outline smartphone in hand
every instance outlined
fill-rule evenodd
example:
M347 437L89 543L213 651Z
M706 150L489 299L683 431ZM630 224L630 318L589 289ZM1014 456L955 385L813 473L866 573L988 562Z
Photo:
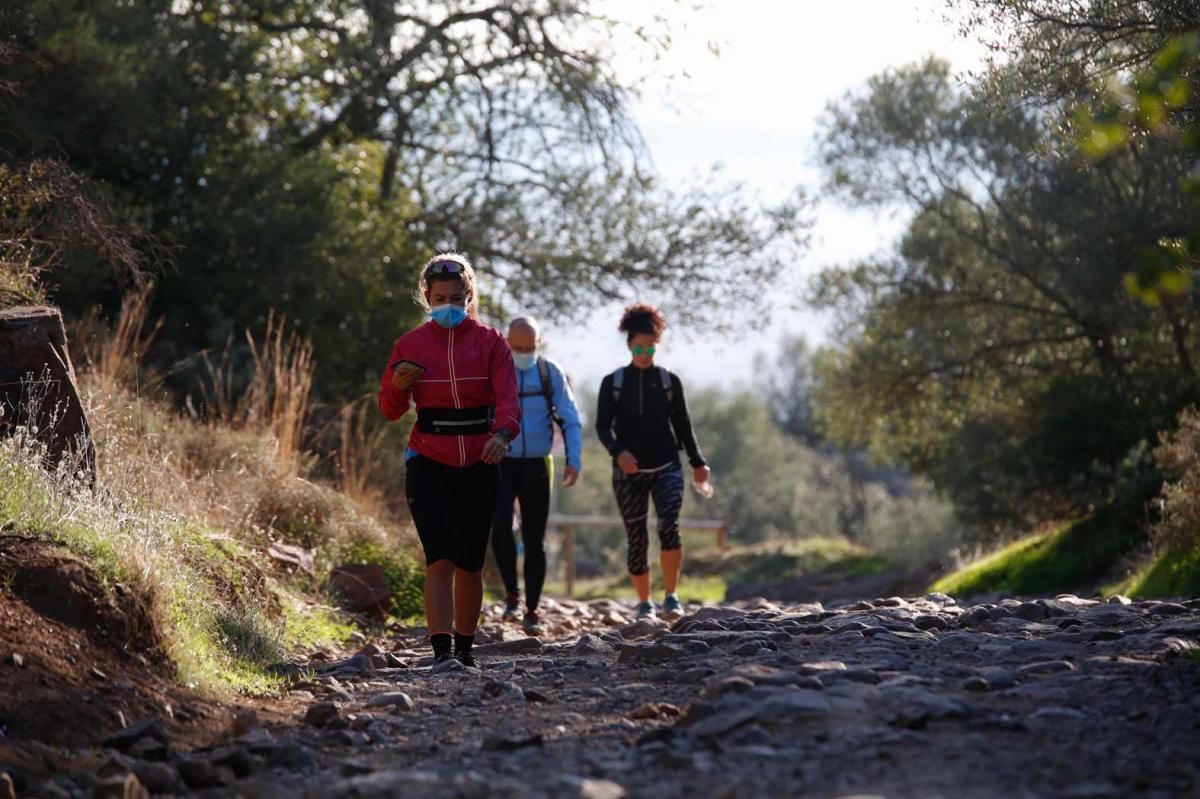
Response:
M398 371L403 367L413 367L418 370L424 371L426 367L416 362L406 359L401 359L390 365L393 371Z

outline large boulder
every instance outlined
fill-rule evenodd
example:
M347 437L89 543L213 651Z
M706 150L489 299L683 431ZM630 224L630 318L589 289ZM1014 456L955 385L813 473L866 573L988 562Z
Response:
M52 470L65 463L91 486L96 475L95 452L90 430L77 388L75 373L67 349L65 330L60 310L50 307L19 307L0 311L0 437L10 436L23 429L44 448L44 465Z
M383 567L377 564L346 564L334 568L331 572L328 583L329 592L338 597L343 608L353 613L361 613L379 619L385 619L391 608L391 597L390 590Z

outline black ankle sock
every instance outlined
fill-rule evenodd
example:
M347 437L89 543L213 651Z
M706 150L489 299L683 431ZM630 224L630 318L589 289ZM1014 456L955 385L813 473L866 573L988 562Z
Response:
M474 635L467 635L454 632L454 649L456 653L465 653L470 652L473 643Z
M434 654L436 656L450 653L452 645L452 636L448 633L438 633L430 636L430 638Z

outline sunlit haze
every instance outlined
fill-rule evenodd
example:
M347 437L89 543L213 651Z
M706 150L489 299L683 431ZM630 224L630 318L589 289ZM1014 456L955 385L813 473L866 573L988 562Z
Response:
M797 185L819 198L821 179L813 159L813 139L818 120L829 102L860 85L877 72L919 60L932 53L948 60L959 73L977 66L985 55L980 43L959 36L955 23L946 19L945 0L857 0L837 3L788 0L712 0L706 8L643 0L613 0L607 5L612 16L637 22L662 14L670 21L675 43L658 73L687 73L678 79L651 78L633 110L654 162L668 186L701 179L718 163L724 180L743 182L768 202L785 198ZM678 326L667 333L660 360L690 384L725 385L750 381L755 352L773 353L783 335L801 333L817 344L826 338L827 320L799 307L793 287L754 329L723 336ZM879 251L895 240L906 219L901 215L850 211L824 201L817 208L811 246L795 266L794 286L822 268ZM547 329L547 355L561 362L582 390L592 391L601 376L629 359L617 327L620 305L598 309L580 330Z

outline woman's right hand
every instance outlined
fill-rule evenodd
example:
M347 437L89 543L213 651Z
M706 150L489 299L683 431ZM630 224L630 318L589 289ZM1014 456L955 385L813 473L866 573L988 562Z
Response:
M626 450L621 452L616 459L616 464L624 474L633 474L637 472L638 464L636 457L630 452Z
M407 391L415 382L423 370L418 365L407 363L401 363L393 372L391 383L396 390Z
M495 434L485 443L481 458L484 463L491 464L496 464L501 462L509 449L510 441L509 437L499 434Z

